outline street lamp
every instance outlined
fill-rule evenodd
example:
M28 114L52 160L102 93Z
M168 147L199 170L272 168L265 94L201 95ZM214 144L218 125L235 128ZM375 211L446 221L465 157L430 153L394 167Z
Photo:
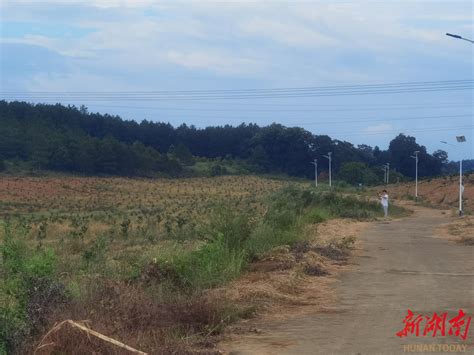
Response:
M390 163L386 163L383 167L385 172L384 177L384 181L386 185L389 183L389 171Z
M419 159L418 157L419 151L415 151L414 154L414 156L410 156L415 159L416 165L415 172L416 184L415 193L415 197L418 198L418 163Z
M332 156L332 152L328 152L328 155L326 156L327 155L323 156L329 160L329 187L333 186L332 185L332 179L331 175L332 173L331 168Z
M314 165L315 169L315 187L319 186L318 185L318 179L317 164L317 159L314 159L314 161L310 163Z
M474 43L474 41L473 41L469 39L463 38L462 36L454 34L448 33L446 33L446 35L454 38L463 40L467 41L471 43Z
M462 156L460 157L459 172L459 216L463 216L462 198L463 192L462 173ZM461 143L466 142L466 140L465 136L456 136L457 143ZM441 141L441 143L455 147L457 147L456 146L445 141Z
M462 157L461 155L460 161L460 165L459 186L459 215L461 216L463 215L462 202L463 189L462 178ZM454 38L464 40L474 44L474 41L469 39L463 38L462 36L454 34L446 33L446 35ZM456 139L458 143L466 142L465 136L456 136ZM448 142L441 141L442 143L450 145L452 145L447 143Z

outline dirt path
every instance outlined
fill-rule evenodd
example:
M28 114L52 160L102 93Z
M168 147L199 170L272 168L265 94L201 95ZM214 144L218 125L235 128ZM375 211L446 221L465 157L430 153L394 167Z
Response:
M261 334L241 336L237 339L222 345L222 349L231 354L401 354L408 349L403 344L467 344L466 353L474 353L474 319L467 340L463 341L455 336L437 337L415 337L399 338L395 334L403 328L403 321L409 309L427 316L447 312L450 319L456 314L459 308L474 317L474 247L461 245L435 236L434 228L449 221L448 217L440 211L418 207L413 216L399 220L377 222L360 236L363 248L349 261L354 267L341 275L340 283L335 286L340 299L333 310L296 316L286 320L277 320L256 326L262 330Z

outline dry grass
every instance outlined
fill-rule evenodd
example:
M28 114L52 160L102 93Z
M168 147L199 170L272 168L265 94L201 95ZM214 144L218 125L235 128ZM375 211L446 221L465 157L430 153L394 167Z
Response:
M461 218L455 216L452 222L448 224L442 226L438 228L437 233L442 236L460 243L466 245L474 245L474 216L465 216Z
M13 213L44 212L60 211L65 212L118 211L151 208L168 209L176 213L181 207L196 216L209 201L224 200L254 202L254 198L276 190L286 184L282 181L249 176L225 176L212 178L194 178L174 180L166 179L133 179L119 178L73 177L50 178L46 177L37 178L31 177L3 177L0 181L0 198L3 214Z
M101 285L86 287L87 293L78 301L72 301L68 306L57 310L49 317L50 321L44 328L42 338L24 346L24 352L29 352L33 349L39 349L38 354L56 354L60 353L75 354L97 353L104 354L131 354L129 351L78 331L69 327L57 328L57 323L65 319L77 320L101 334L121 342L135 349L152 354L188 353L193 355L201 348L210 347L207 353L213 353L213 342L204 343L204 340L220 333L226 323L236 313L235 309L229 309L225 299L209 301L207 297L200 295L165 302L146 290L141 284L133 284L103 280ZM90 280L92 284L99 280ZM222 319L226 314L228 319Z

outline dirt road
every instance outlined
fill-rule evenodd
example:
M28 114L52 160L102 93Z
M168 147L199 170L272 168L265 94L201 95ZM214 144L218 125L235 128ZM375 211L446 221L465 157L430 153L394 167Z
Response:
M426 336L398 338L395 334L404 328L403 320L410 308L414 313L428 316L448 312L448 319L454 317L460 308L474 318L474 250L472 246L464 246L435 236L435 228L448 220L447 215L437 210L417 208L415 215L399 220L375 222L361 237L362 249L349 261L354 267L341 275L341 281L335 286L339 299L335 308L328 312L300 315L286 320L256 325L263 331L260 335L245 335L223 346L226 352L233 354L402 354L414 349L415 344L436 344L436 350L463 351L474 354L474 319L466 341L454 336L436 337ZM444 348L437 344L459 344Z

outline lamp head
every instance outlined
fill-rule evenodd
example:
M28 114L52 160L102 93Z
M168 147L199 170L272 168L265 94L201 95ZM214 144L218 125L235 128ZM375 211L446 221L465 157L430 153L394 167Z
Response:
M446 33L446 35L454 38L461 39L462 37L458 35L449 33Z

